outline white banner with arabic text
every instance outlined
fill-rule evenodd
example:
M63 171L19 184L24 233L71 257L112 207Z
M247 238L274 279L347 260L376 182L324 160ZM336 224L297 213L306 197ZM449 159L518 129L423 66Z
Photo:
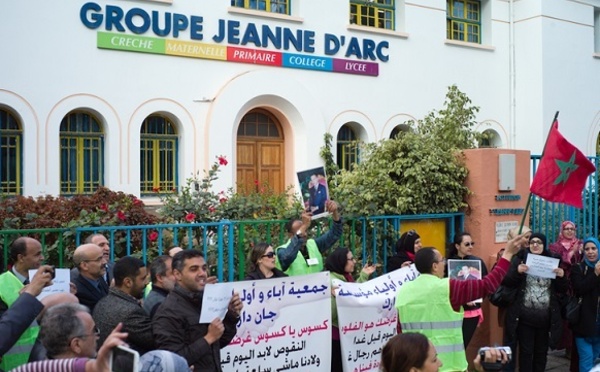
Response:
M338 319L344 372L379 371L381 350L387 341L397 333L398 314L395 308L395 303L397 292L403 283L414 280L419 274L412 264L410 267L402 268L363 283L351 283L334 280L334 289L337 285L336 296Z
M239 294L244 306L240 318L236 335L229 345L221 350L221 364L224 372L272 372L292 369L296 371L325 371L330 369L331 357L331 293L329 271L309 275L261 280L236 282L235 289Z

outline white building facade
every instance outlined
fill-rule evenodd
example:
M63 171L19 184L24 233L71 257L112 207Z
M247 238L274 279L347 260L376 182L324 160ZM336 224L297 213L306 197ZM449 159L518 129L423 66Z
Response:
M188 176L208 168L221 155L228 160L216 183L217 189L267 182L278 191L296 183L296 172L323 164L319 156L324 133L332 133L338 162L344 167L357 159L343 144L355 138L370 142L389 137L400 125L441 107L449 85L456 84L480 108L477 131L490 131L492 146L527 150L540 154L555 111L560 111L560 131L586 154L595 155L600 123L600 0L162 0L113 0L67 1L28 0L3 2L0 6L0 45L4 52L0 64L0 194L67 195L92 192L99 185L153 199L157 191L166 192L183 185Z

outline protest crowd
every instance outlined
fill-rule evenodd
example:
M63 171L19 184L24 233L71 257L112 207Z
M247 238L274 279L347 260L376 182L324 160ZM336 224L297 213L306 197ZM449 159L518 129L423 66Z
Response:
M396 245L396 254L388 259L387 273L371 279L378 266L362 260L362 267L355 268L358 261L352 249L334 246L341 240L343 226L337 203L329 199L324 206L334 221L329 230L317 238L308 237L312 214L308 212L285 225L289 240L277 248L265 243L255 244L249 253L250 266L245 282L220 283L208 273L205 258L199 250L174 248L148 265L131 255L110 262L111 244L102 234L93 234L73 252L73 266L59 291L47 290L59 282L58 269L43 264L41 242L24 236L12 241L8 251L13 265L0 275L0 371L112 371L121 362L120 371L277 371L290 370L319 371L467 371L466 349L482 319L481 301L490 298L501 310L500 324L504 329L504 348L483 349L472 364L476 370L545 371L548 349L563 348L571 355L574 371L591 371L600 353L600 322L598 300L600 293L600 264L597 238L578 239L573 222L563 222L558 240L551 244L544 235L525 228L514 230L493 268L488 271L483 260L472 253L475 245L469 233L457 233L443 256L439 249L422 246L421 237L413 230L403 233ZM128 347L140 356L135 366L112 353L118 345Z

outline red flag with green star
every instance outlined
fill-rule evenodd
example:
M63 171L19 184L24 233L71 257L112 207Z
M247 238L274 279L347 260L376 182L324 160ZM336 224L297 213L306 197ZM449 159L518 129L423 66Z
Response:
M555 120L550 131L540 163L530 188L531 193L539 196L549 201L567 204L578 208L582 208L582 193L588 176L593 173L596 169L592 162L587 159L585 155L563 137L558 130L558 121Z

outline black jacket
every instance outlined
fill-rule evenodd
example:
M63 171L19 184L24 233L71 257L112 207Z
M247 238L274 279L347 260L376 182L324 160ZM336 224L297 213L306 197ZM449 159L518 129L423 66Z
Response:
M578 323L571 328L576 337L589 337L596 336L596 319L598 312L598 303L600 296L600 276L595 275L594 268L588 266L583 262L572 266L571 273L571 282L575 295L582 298L580 309L580 318Z
M507 287L519 289L516 299L507 309L505 321L505 329L508 339L517 340L517 329L522 308L523 298L525 291L527 273L522 274L518 273L518 267L520 263L525 263L527 259L528 251L525 250L520 252L512 258L510 269L501 284ZM549 327L550 335L550 347L554 348L560 343L562 336L562 330L563 326L561 312L561 304L568 288L568 280L564 277L552 279L550 288L551 292L550 299L550 323ZM558 256L544 249L542 255L555 258L561 258Z
M403 263L408 261L412 262L413 260L409 257L407 253L403 251L396 253L396 255L389 257L387 263L386 268L386 272L390 272L395 270L400 269Z
M157 348L173 352L185 358L189 365L194 366L194 372L221 372L220 355L220 350L229 344L235 335L237 330L236 325L238 320L236 315L230 312L227 313L223 322L225 329L219 341L209 345L204 338L208 331L208 324L200 324L199 321L202 304L202 292L196 293L188 291L177 285L170 293L156 312L153 319L153 331Z
M91 283L82 276L78 275L73 282L77 286L77 291L76 296L81 304L86 306L89 308L91 313L93 313L94 308L97 303L104 297L108 294L109 288L107 284L103 279L99 281L99 286L100 290L96 289Z
M22 293L12 305L2 316L0 320L0 358L15 344L24 331L28 328L43 309L44 305L34 297L28 293Z
M261 269L256 269L248 274L245 278L244 280L256 280L267 279L264 275L260 270ZM271 271L273 271L273 275L271 278L287 277L288 275L276 268L275 268Z
M137 299L114 287L109 290L109 294L98 302L93 312L93 318L100 332L100 337L98 343L100 345L105 341L108 336L119 323L123 323L122 332L129 332L126 341L132 349L136 350L141 355L149 351L154 350L154 342L152 330L152 322L150 317L140 305Z

